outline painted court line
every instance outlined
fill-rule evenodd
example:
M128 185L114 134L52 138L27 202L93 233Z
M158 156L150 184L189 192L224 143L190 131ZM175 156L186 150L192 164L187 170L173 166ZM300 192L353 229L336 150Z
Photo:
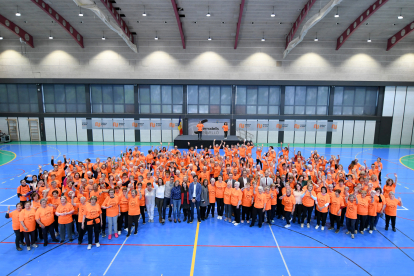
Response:
M198 240L199 228L199 224L201 223L197 222L197 226L195 238L193 250L192 262L191 265L190 276L193 276L194 274L194 269L196 256L196 252Z
M3 203L8 200L16 196L17 195L14 195L9 198L1 202L0 203L0 204Z
M121 246L117 252L109 265L105 271L103 275L106 275L107 272L116 258L119 253L127 240L128 240L128 237L126 237L126 238ZM134 225L133 229L135 227Z
M289 276L291 276L290 272L288 268L285 260L281 251L278 243L276 238L270 225L269 226L269 227L272 233L272 235L274 239L274 240L276 243L278 249L283 261Z

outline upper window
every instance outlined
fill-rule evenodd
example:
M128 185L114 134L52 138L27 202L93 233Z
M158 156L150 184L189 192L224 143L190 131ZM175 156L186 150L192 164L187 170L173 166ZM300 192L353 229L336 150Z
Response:
M328 115L329 86L285 86L285 101L284 114L307 115Z
M231 102L232 86L223 86L189 85L188 88L187 93L188 113L223 114L231 114Z
M140 112L141 114L158 113L183 113L183 85L139 85L139 98Z
M27 113L34 112L39 112L38 103L38 97L37 92L36 85L32 84L0 84L0 109L2 113L7 112L23 112Z
M237 86L235 104L235 114L269 114L276 115L280 114L279 108L280 104L280 86Z
M134 85L91 85L91 97L92 113L134 113Z
M86 104L85 89L85 85L81 85L49 84L43 84L44 111L47 113L86 113Z
M378 94L378 87L335 87L334 100L333 115L375 115L376 111Z

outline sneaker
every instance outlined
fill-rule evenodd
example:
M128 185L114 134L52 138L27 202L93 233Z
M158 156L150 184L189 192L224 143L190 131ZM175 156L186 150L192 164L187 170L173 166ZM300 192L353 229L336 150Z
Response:
M108 236L108 240L111 240L112 239L112 235L111 234Z
M333 230L334 228L333 227L329 227L328 230Z
M235 226L239 225L239 223L234 223Z
M233 224L237 223L235 222L237 221L232 221Z
M335 230L336 235L338 232L339 234L339 229Z
M27 246L27 250L30 251L31 249L31 247L29 246Z
M87 250L90 250L92 248L92 244L88 244Z
M81 245L82 241L79 241L78 239L78 245Z
M250 224L249 228L250 227L253 227L255 225Z
M364 234L364 231L360 231L361 234Z
M307 223L307 228L310 228L310 223Z
M350 234L350 231L347 231L346 233L347 235Z
M289 224L287 224L283 227L288 228L292 226Z
M364 228L363 232L364 231L367 231L368 229L369 228Z
M315 229L318 229L319 227L319 225L317 225L316 224Z
M124 228L124 231L128 231L128 229L126 228Z
M193 220L191 220L190 223L193 223Z
M304 226L304 223L301 223L301 228L305 227Z
M33 248L37 248L39 246L37 244L33 244L32 246Z
M64 243L64 240L61 240L60 242L61 244Z
M120 231L118 231L118 235L121 235L122 232Z
M356 235L358 231L356 230L354 232Z
M117 237L118 239L118 234L117 233L114 234L116 239Z
M388 226L387 227L386 225L385 230L388 230Z
M374 232L371 230L369 230L369 233L372 234Z
M167 219L171 222L172 222L172 218L170 217Z
M98 247L100 247L100 243L96 243L96 247L100 248Z
M137 232L135 232L134 235L137 235Z
M377 228L375 227L373 227L373 230L377 230Z
M127 234L126 237L129 237L130 235L131 234Z
M102 238L106 237L106 234L104 233L102 233Z
M248 224L250 224L250 221L248 220L245 222Z
M273 223L274 223L274 220L270 221Z
M396 228L393 228L392 231L395 232L396 232Z
M351 238L354 239L354 234L351 234Z
M22 251L22 249L19 245L19 247L16 247L17 252L18 251Z
M322 225L321 230L324 230L324 226L323 227Z

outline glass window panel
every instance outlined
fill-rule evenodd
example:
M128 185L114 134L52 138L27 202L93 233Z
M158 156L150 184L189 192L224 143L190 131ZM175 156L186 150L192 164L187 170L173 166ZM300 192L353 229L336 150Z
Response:
M277 106L269 106L269 110L268 114L273 114L271 115L278 114L279 114L279 107Z
M376 88L368 88L368 90L366 92L366 99L365 104L368 105L377 105L377 90L379 90L375 87Z
M82 104L78 104L77 107L78 112L81 113L86 113L86 105Z
M207 105L199 105L199 113L208 113L209 109L208 107L210 106Z
M257 114L256 107L258 106L247 106L247 114Z
M231 104L232 87L230 86L221 86L221 104Z
M150 93L151 99L151 104L160 104L161 102L161 89L160 85L151 85L150 87L151 95ZM161 111L161 108L160 109Z
M125 103L128 103L133 104L134 102L134 86L132 85L124 85L125 101Z
M295 114L305 114L305 106L295 106Z
M269 90L267 86L259 86L258 91L258 104L261 105L268 105L269 99L268 101ZM259 114L262 114L264 113L260 113L260 111L259 110Z
M149 88L140 88L139 92L140 94L140 104L149 104L150 102L150 92Z
M221 105L221 114L230 114L230 109L231 111L230 105Z
M210 104L220 104L220 87L218 86L210 86ZM219 108L217 112L218 114L219 112Z
M161 113L161 105L151 105L151 113Z
M19 103L29 103L29 92L27 88L27 85L18 85L19 101Z
M117 104L115 105L114 106L114 113L124 113L124 104Z
M344 91L343 87L335 87L334 98L334 105L342 105L343 101L343 89Z
M197 109L197 105L188 105L188 113L198 113Z
M190 85L189 84L188 89L187 98L188 104L198 104L198 86ZM198 112L194 112L192 113L196 113Z
M17 86L15 85L7 85L8 97L8 98L9 103L17 103L19 102L18 99Z
M328 103L329 87L325 86L319 86L318 89L318 94L317 105L327 105Z
M85 86L83 85L78 85L77 87L76 85L77 99L77 103L86 103Z
M132 104L125 104L125 113L134 113L134 105Z
M220 114L220 105L210 105L210 113L213 114Z
M96 85L92 85L91 88L92 95L91 96L92 100L92 104L98 104L102 103L102 93L101 86Z
M294 105L295 90L295 86L286 86L285 89L285 105ZM293 114L293 110L292 113L290 114Z
M38 101L37 86L35 85L27 85L29 93L30 103L38 103Z
M369 106L365 106L364 109L364 115L373 115L371 116L375 115L376 107L377 106L367 105Z
M199 99L198 103L204 104L208 104L209 102L209 87L207 86L199 86L199 92L198 90Z
M364 107L354 107L354 111L353 115L363 115L364 111Z
M254 105L258 104L257 103L257 89L256 87L254 88L247 88L247 104Z
M323 106L318 106L317 109L317 115L327 115L327 107Z
M352 115L353 113L353 107L349 107L345 106L344 105L342 115Z
M53 113L55 112L55 108L54 104L45 104L45 112L53 112Z
M236 105L242 104L243 105L247 104L246 103L246 87L244 86L237 86L236 95Z
M170 105L162 105L162 113L172 113L172 106Z
M8 104L0 104L0 110L3 112L8 112Z
M294 112L294 107L292 106L285 106L284 113L287 114L293 114Z
M162 85L162 103L165 104L172 104L172 88L173 87L164 85L163 87Z
M64 104L66 102L65 99L65 86L63 85L55 85L54 87L55 99L55 103L60 104Z
M114 105L112 104L104 104L103 107L103 113L114 113Z
M8 101L7 96L7 92L6 85L1 85L0 83L0 103L7 103Z
M173 105L173 113L182 113L182 105Z
M173 86L173 104L183 104L183 86Z
M92 107L92 112L95 113L102 113L102 105L100 104L93 104Z
M66 112L66 105L64 104L56 104L56 112L58 113L62 113Z
M347 86L344 90L344 94L343 105L353 105L354 101L354 89L352 88L347 88Z
M235 108L235 114L246 114L246 106L244 105L236 105Z
M333 115L342 115L342 107L340 106L334 106L333 111Z
M12 112L19 112L19 105L17 104L9 104L9 111Z
M315 86L309 86L308 88L307 86L306 101L306 105L316 105L317 95L317 87Z
M296 87L295 96L295 105L305 105L306 95L306 86L298 86ZM295 113L296 115L296 112Z
M124 89L123 85L114 85L113 88L114 103L123 104L125 103L124 90Z
M365 88L363 87L357 87L355 90L355 105L358 106L364 106L365 100Z
M26 112L24 113L29 112L30 112L30 105L28 104L19 104L20 110L20 112Z
M67 85L65 86L66 98L66 103L76 103L76 90L75 86L71 85Z
M112 104L113 104L113 95L112 86L110 85L103 85L102 87L103 103ZM105 111L105 106L104 108L104 113Z
M77 111L77 105L75 104L67 104L66 106L66 110L67 112L76 113Z
M146 114L150 113L150 105L141 105L140 108L141 114Z
M268 107L266 106L258 106L258 114L268 114Z
M306 114L313 115L315 114L316 108L315 106L306 106ZM309 91L308 92L309 94Z
M33 112L39 112L39 107L37 103L35 104L30 104L30 111Z
M280 97L280 87L278 86L270 86L269 89L269 105L279 105Z

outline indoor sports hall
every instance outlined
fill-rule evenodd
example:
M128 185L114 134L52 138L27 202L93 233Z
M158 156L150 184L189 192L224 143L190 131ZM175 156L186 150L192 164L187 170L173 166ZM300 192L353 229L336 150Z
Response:
M414 21L414 0L138 0L2 0L0 8L0 275L174 275L284 275L412 275L414 270Z

